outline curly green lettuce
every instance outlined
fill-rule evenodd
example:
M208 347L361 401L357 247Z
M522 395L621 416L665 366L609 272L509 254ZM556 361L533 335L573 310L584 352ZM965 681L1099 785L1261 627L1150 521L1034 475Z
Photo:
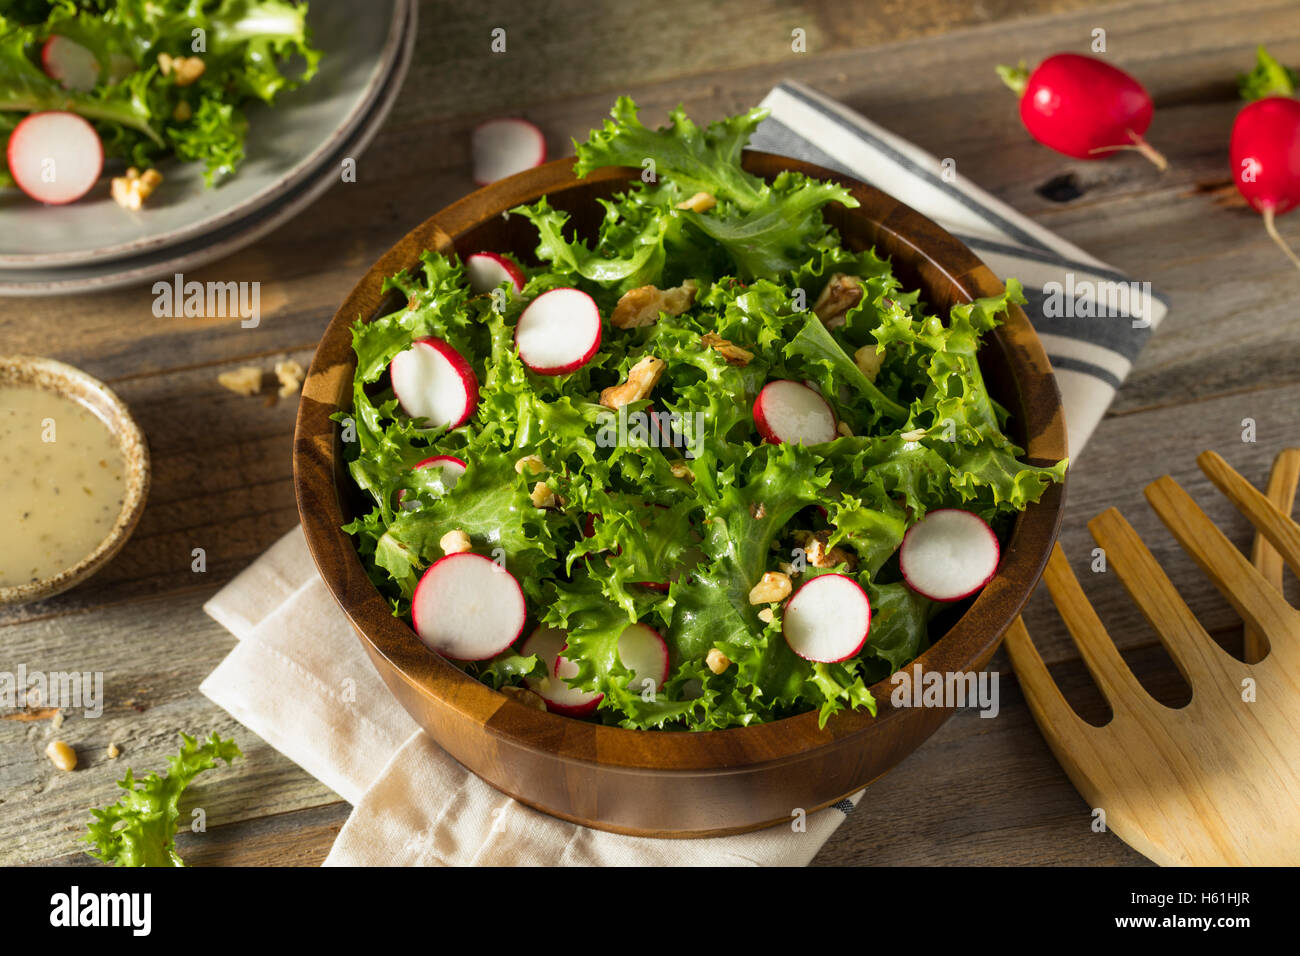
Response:
M402 303L394 312L352 326L357 363L352 410L343 420L349 469L365 504L348 527L372 579L399 616L408 617L413 589L449 530L464 530L478 553L503 557L525 591L530 623L565 629L572 685L604 695L595 719L629 728L703 730L748 725L816 709L823 723L841 709L876 709L869 685L904 667L929 645L931 620L944 609L904 585L895 556L906 530L934 508L955 507L978 513L998 530L1063 477L1066 464L1030 465L1005 430L1007 414L990 396L977 359L982 342L1023 294L1013 279L1000 295L953 307L945 319L930 313L872 249L848 249L822 216L827 203L856 204L844 188L786 173L767 183L742 168L743 146L765 114L758 109L700 129L678 109L665 129L646 129L629 99L619 99L610 121L577 148L579 175L612 164L646 171L626 191L604 202L604 215L594 235L577 236L567 214L544 199L511 211L535 225L538 239L523 291L474 295L459 261L434 253L387 281ZM596 357L567 376L538 376L521 364L513 345L514 326L527 303L551 287L574 286L589 293L607 317L625 292L647 284L667 289L689 279L699 286L689 309L637 329L606 326ZM785 569L798 581L829 571L850 575L868 592L873 625L863 650L847 661L817 664L794 655L782 635L781 605L751 605L748 594L764 573ZM431 428L402 414L387 379L388 362L418 338L431 335L448 341L471 363L480 382L480 403L469 423L454 429ZM834 441L812 446L765 443L751 412L758 390L774 378L803 381L820 391L845 429ZM646 695L618 657L618 636L637 620L657 629L668 644L671 672L663 687ZM648 354L667 366L651 398L626 406L617 442L616 416L599 404L599 394ZM545 672L547 664L512 650L489 662L463 666L497 688ZM834 277L852 277L863 293L836 322L826 322L811 307ZM468 461L465 474L448 487L440 470L411 468L436 453ZM703 340L717 335L753 354L748 364L734 363ZM534 507L528 492L539 479L564 503L554 510ZM651 409L675 430L654 434L628 425ZM829 559L818 568L806 561L808 534L818 536ZM717 201L702 213L678 205L701 191ZM542 459L540 476L514 466L525 455ZM717 674L705 662L715 647L730 663Z
M103 809L91 809L92 820L82 841L92 845L87 854L101 861L119 866L185 866L175 849L175 836L178 827L179 801L184 791L199 773L214 768L220 759L229 764L243 755L232 739L223 740L214 732L202 746L194 738L182 733L182 746L179 754L168 758L168 774L163 778L154 772L137 782L130 768L118 785L125 793L116 803Z

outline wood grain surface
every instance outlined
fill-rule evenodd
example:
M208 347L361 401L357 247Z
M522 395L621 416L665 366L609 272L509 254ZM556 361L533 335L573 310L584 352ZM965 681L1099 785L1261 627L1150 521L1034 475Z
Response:
M1205 627L1231 650L1241 648L1241 622L1145 505L1141 489L1161 474L1171 473L1240 548L1249 549L1253 529L1196 469L1196 454L1211 447L1259 487L1276 452L1299 441L1300 278L1268 241L1258 217L1237 201L1227 157L1236 73L1249 67L1261 40L1284 62L1300 65L1300 8L1291 0L1111 3L916 0L878 3L693 2L583 3L580 31L575 0L503 13L463 0L423 5L415 64L388 124L358 162L358 182L336 185L298 219L245 250L186 278L262 282L262 325L242 330L236 320L156 319L148 287L64 299L0 301L0 351L52 355L104 379L127 401L151 440L155 483L139 531L113 564L91 582L54 600L0 613L0 668L104 670L107 705L99 720L69 714L59 732L81 755L77 771L62 774L42 755L52 723L0 715L0 863L84 862L75 844L89 807L108 803L125 768L161 768L180 731L234 734L248 757L198 783L184 805L205 808L210 830L182 837L181 852L197 863L310 864L323 859L347 811L338 798L201 696L196 687L235 642L200 610L203 601L297 521L289 465L295 402L235 396L215 384L221 370L294 358L306 366L323 328L358 276L401 234L470 189L468 131L489 115L523 115L540 125L555 156L600 121L617 93L633 94L654 123L679 100L697 120L716 118L756 103L782 76L805 81L940 156L954 157L961 172L1044 225L1169 295L1172 308L1073 470L1062 542L1086 593L1141 681L1163 702L1186 701L1191 694L1113 574L1090 573L1087 519L1114 505L1132 522ZM826 865L920 863L1144 864L1145 860L1109 833L1092 833L1089 810L1046 748L1001 653L1002 713L992 721L964 711L877 784L816 858ZM1086 48L1094 28L1107 30L1108 59L1138 74L1158 103L1149 138L1172 162L1164 175L1132 155L1094 163L1066 159L1030 142L992 65ZM1095 722L1107 715L1050 603L1040 592L1027 613L1028 627L1067 699ZM1064 176L1080 195L1062 203L1042 194ZM489 55L488 34L497 25L508 29L508 53ZM792 54L789 39L796 26L807 30L808 53ZM1300 217L1279 220L1283 235L1300 244ZM206 571L190 570L196 547L205 548ZM1241 440L1247 418L1255 422L1255 441ZM116 762L104 754L110 741L123 749Z

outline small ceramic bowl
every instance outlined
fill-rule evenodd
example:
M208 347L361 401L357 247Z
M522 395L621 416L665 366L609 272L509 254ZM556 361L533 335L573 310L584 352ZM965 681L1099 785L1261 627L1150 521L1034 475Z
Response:
M124 460L125 485L122 507L111 530L97 546L72 566L44 579L0 588L0 606L20 604L59 594L95 574L120 550L134 530L144 509L150 482L150 459L145 436L126 406L106 385L79 369L52 359L27 356L0 356L0 386L25 386L43 389L76 401L92 410L116 437Z

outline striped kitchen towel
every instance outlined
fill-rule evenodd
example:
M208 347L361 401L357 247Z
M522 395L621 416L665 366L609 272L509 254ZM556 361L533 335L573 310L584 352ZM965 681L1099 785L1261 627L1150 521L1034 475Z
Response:
M795 81L786 81L771 91L761 104L771 111L750 142L753 148L798 158L844 172L894 196L942 226L972 249L1000 278L1014 277L1023 282L1028 303L1025 308L1053 365L1063 398L1071 457L1076 457L1101 419L1137 355L1167 311L1167 300L1144 282L1137 282L1040 226L958 174L951 161L943 161L840 104Z

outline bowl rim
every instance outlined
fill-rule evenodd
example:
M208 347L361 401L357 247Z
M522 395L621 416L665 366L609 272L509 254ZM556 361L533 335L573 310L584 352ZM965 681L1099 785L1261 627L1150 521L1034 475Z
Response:
M86 408L96 415L115 438L123 458L124 480L123 502L113 526L98 545L73 565L37 581L0 587L0 607L22 604L60 594L94 575L118 553L135 530L145 507L151 482L151 461L145 435L127 406L106 384L76 367L51 358L23 355L1 355L0 360L0 385L27 386L55 393Z
M633 772L726 773L794 760L813 748L844 742L898 718L901 709L889 705L891 675L869 688L879 705L877 717L863 710L841 710L819 728L817 710L761 724L700 732L630 729L588 722L529 708L484 684L424 646L405 622L393 616L387 602L367 577L350 536L341 531L344 518L334 474L340 427L329 417L340 408L332 402L342 383L350 384L355 364L349 328L355 317L373 318L383 298L382 281L402 268L414 267L422 249L454 254L455 237L494 215L558 190L638 176L639 168L607 167L576 179L571 155L519 173L468 194L416 226L372 264L331 319L314 354L299 404L293 450L295 492L308 548L328 588L371 656L383 658L396 676L421 695L481 725L485 732L566 762ZM962 672L982 668L1038 583L1061 525L1065 482L1060 482L1015 519L996 575L955 623L907 667L940 672ZM1003 285L966 245L905 204L845 174L792 158L746 149L744 164L775 166L844 185L857 198L893 204L876 226L930 264L966 301L1003 292ZM1012 381L1023 396L1032 385L1034 398L1025 400L1026 461L1049 465L1067 456L1067 440L1060 394L1044 349L1023 310L1012 305L1005 322L993 332L1016 372ZM1040 554L1018 544L1038 538L1045 542ZM741 762L719 765L719 753L739 755ZM1000 623L987 634L976 632L989 619Z

